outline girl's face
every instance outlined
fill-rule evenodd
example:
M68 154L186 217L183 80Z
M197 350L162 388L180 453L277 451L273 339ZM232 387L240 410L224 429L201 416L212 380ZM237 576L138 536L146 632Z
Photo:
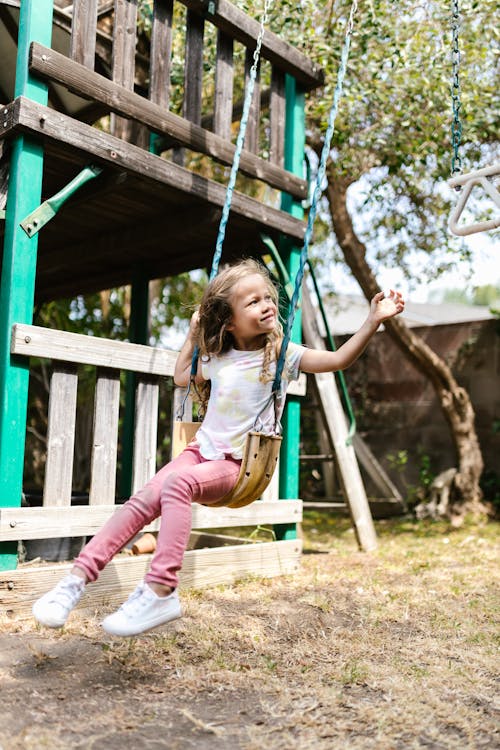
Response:
M253 350L261 348L264 344L266 336L276 328L277 322L277 307L273 299L269 285L260 274L252 274L236 282L230 300L232 311L231 320L226 329L233 335L236 349L245 350Z

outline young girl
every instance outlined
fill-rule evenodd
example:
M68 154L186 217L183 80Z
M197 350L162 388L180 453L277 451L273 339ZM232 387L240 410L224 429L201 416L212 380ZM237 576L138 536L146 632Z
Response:
M276 417L270 395L283 331L278 319L277 292L266 270L254 260L244 260L220 273L207 287L198 312L193 315L187 337L176 363L174 381L179 386L189 385L193 350L198 344L200 356L195 380L202 394L210 386L205 417L194 439L179 456L165 466L118 510L89 542L75 561L71 573L33 605L33 614L38 622L50 627L62 627L79 600L87 583L95 581L103 567L145 526L161 515L161 524L149 572L118 611L105 618L101 626L109 633L120 636L133 636L179 617L181 613L177 590L179 572L190 534L192 502L214 503L230 491L237 481L246 436L259 414L259 429L264 432L273 430ZM308 349L292 342L288 347L282 381L283 394L292 379L296 379L301 371L312 373L335 371L347 368L360 356L382 321L403 311L404 301L399 293L391 291L385 298L381 291L372 300L368 317L360 329L335 352Z

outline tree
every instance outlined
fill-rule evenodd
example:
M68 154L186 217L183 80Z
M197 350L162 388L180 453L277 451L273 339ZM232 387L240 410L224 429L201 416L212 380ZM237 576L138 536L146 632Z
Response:
M376 268L397 264L409 277L414 273L416 256L425 254L434 275L443 268L443 250L453 254L449 259L467 259L466 247L447 233L446 220L454 197L443 182L449 174L451 107L451 20L448 6L437 2L419 3L409 1L378 0L360 7L352 43L345 90L327 171L326 199L332 228L344 258L368 300L380 287L376 279ZM496 80L494 39L497 35L492 1L464 3L461 33L462 66L461 75L465 143L461 151L465 167L477 168L500 141L495 121ZM457 384L448 366L399 319L388 322L387 330L399 347L432 383L450 428L457 454L457 466L452 495L452 511L457 515L482 509L479 481L484 463L474 425L474 412L467 392ZM302 0L303 14L292 13L289 0L282 0L274 10L274 18L289 18L281 30L326 69L326 87L309 98L308 144L317 155L320 151L326 118L336 80L343 34L350 5L344 2Z

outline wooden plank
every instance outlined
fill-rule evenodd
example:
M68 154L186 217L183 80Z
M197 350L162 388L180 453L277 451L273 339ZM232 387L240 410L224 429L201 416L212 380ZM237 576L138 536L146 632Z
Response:
M161 135L169 135L181 144L195 151L203 153L224 164L232 165L235 148L232 143L192 122L166 110L155 103L127 90L102 76L68 59L67 57L34 42L31 46L30 71L39 75L43 78L59 82L76 94L101 102L111 111L142 123ZM243 149L240 162L240 172L264 181L273 187L283 190L300 199L307 198L307 183L302 179L271 164Z
M135 59L137 12L137 0L115 0L114 13L112 66L112 78L114 82L128 89L133 89L135 77Z
M278 166L283 167L284 163L284 143L285 121L285 74L274 66L272 70L270 101L270 161Z
M204 21L203 17L188 10L186 22L186 36L185 61L183 114L185 118L199 126L201 122L202 91L203 77L203 47Z
M72 24L70 50L70 57L77 62L92 70L94 70L95 60L98 0L75 0L73 4L72 13Z
M120 401L120 373L116 370L111 371L98 369L97 374L94 407L94 421L91 463L91 480L89 494L89 505L108 505L113 503L115 498L119 411Z
M133 464L132 479L132 492L139 490L153 477L156 472L157 431L158 419L159 387L158 378L148 379L144 376L137 377Z
M324 83L324 72L319 66L304 55L294 46L286 42L266 28L262 46L262 57L268 60L285 72L295 77L306 91L316 88ZM249 48L254 48L260 31L260 22L247 15L228 0L218 0L215 4L215 12L209 15L210 21L218 28L224 31L234 39L239 41ZM179 0L188 8L197 12L203 16L206 12L206 0Z
M172 42L172 32L173 0L155 0L153 8L153 18L151 36L150 75L149 99L162 107L168 108L170 95L170 73Z
M43 498L43 505L48 506L69 506L71 502L76 415L77 388L78 380L76 368L65 364L56 364L51 377L48 412L47 453Z
M322 416L321 410L316 408L314 415L320 449L323 455L332 455L331 461L324 461L321 466L323 478L323 494L329 497L334 495L335 489L336 467L333 458L332 451L334 450L331 441L331 436L325 426ZM316 383L314 378L311 378L315 394L315 400L319 404L319 395L317 391Z
M215 86L214 112L213 119L213 129L215 133L227 140L231 140L231 132L233 101L233 83L234 79L233 56L233 39L219 30L217 38L217 54L216 63Z
M365 490L360 473L353 446L346 445L347 431L346 421L333 373L319 373L314 375L318 391L319 400L325 423L330 433L332 444L335 450L339 471L347 502L349 506L359 545L365 551L370 551L377 548L376 535ZM324 342L317 328L314 311L306 285L303 285L303 325L304 339L307 346L318 349L324 348Z
M242 545L226 546L210 549L191 550L185 553L183 567L179 577L181 589L198 588L232 583L249 574L265 577L294 574L299 570L302 547L300 540L293 540ZM0 617L21 619L31 617L31 609L34 601L56 584L71 569L72 563L36 567L28 566L9 571L0 571ZM89 585L78 607L72 616L85 613L90 616L95 616L95 607L104 607L106 612L122 603L148 570L151 555L128 556L118 555L102 572L98 581Z
M116 0L114 12L112 60L112 79L114 83L130 91L134 90L135 74L135 60L137 13L137 0ZM124 118L112 113L111 118L111 133L115 136L131 142L137 142L142 136L143 140L145 135L134 132L133 124Z
M55 508L47 507L29 507L0 508L0 541L8 541L85 536L93 536L113 514L123 506L111 504L106 506L79 506ZM192 529L208 529L291 523L299 523L302 519L302 502L298 500L258 501L250 505L237 509L225 508L212 508L193 503L192 508ZM144 527L144 531L158 531L160 523L159 519Z
M233 106L231 116L231 122L234 123L240 120L242 115L244 101L241 99L234 103ZM266 110L269 108L270 94L270 88L261 88L261 92L260 97L262 110ZM202 116L202 127L211 130L215 129L213 121L214 119L213 113L208 113Z
M93 365L113 369L129 370L135 372L166 376L173 375L178 352L141 345L90 336L23 324L14 324L12 332L11 353L52 359L60 361Z
M203 177L114 137L20 96L15 102L7 106L8 118L13 110L13 118L4 127L0 117L0 135L13 129L15 119L15 129L50 139L57 143L69 145L84 156L128 172L187 193L204 202L220 207L225 203L226 187ZM258 201L235 191L231 208L232 214L238 214L254 222L265 231L273 229L302 242L305 230L305 223L280 210L264 205ZM147 100L140 99L147 104Z
M252 98L249 113L245 138L245 148L252 153L258 154L260 141L260 64L257 69ZM253 51L247 48L245 62L245 90L248 87L250 78L250 71L253 64Z
M358 459L361 464L381 494L386 499L391 498L395 502L403 504L403 499L400 493L367 444L357 432L353 437L353 446Z
M287 395L301 396L305 396L307 391L307 377L305 373L301 373L296 381L291 381L288 387Z

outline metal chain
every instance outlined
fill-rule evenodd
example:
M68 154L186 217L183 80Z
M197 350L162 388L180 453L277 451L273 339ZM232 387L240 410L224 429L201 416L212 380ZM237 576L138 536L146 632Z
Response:
M273 385L273 392L279 397L281 379L284 366L287 348L291 338L292 329L299 302L301 287L308 255L308 249L312 234L318 206L323 190L323 182L330 153L332 139L347 67L351 38L354 26L354 19L357 9L357 0L353 0L347 25L333 101L330 111L314 188L299 264L299 268L296 276L294 292L290 304L283 341L277 364L276 373Z
M240 158L243 147L258 68L265 29L268 23L269 11L272 0L265 0L263 12L260 21L260 27L253 56L253 62L249 74L249 78L246 88L242 115L238 133L230 176L226 190L226 195L219 226L210 274L210 281L217 275L221 259L226 228L229 217L233 194L239 167ZM196 375L199 351L197 346L193 352L191 370L191 379Z
M238 172L241 153L243 148L247 125L259 63L261 50L266 27L268 23L269 10L272 0L265 0L263 12L260 21L260 28L253 56L253 62L249 74L245 96L243 109L230 176L226 190L226 197L220 222L210 276L210 281L217 275L221 257L226 227L229 217L233 193Z
M459 73L460 73L460 60L459 37L460 21L459 0L452 0L452 50L451 54L452 64L452 78L451 87L453 118L451 129L452 156L451 161L451 171L452 175L462 172L462 160L459 153L459 149L461 144L462 130L462 123L460 118L461 100L461 93Z

